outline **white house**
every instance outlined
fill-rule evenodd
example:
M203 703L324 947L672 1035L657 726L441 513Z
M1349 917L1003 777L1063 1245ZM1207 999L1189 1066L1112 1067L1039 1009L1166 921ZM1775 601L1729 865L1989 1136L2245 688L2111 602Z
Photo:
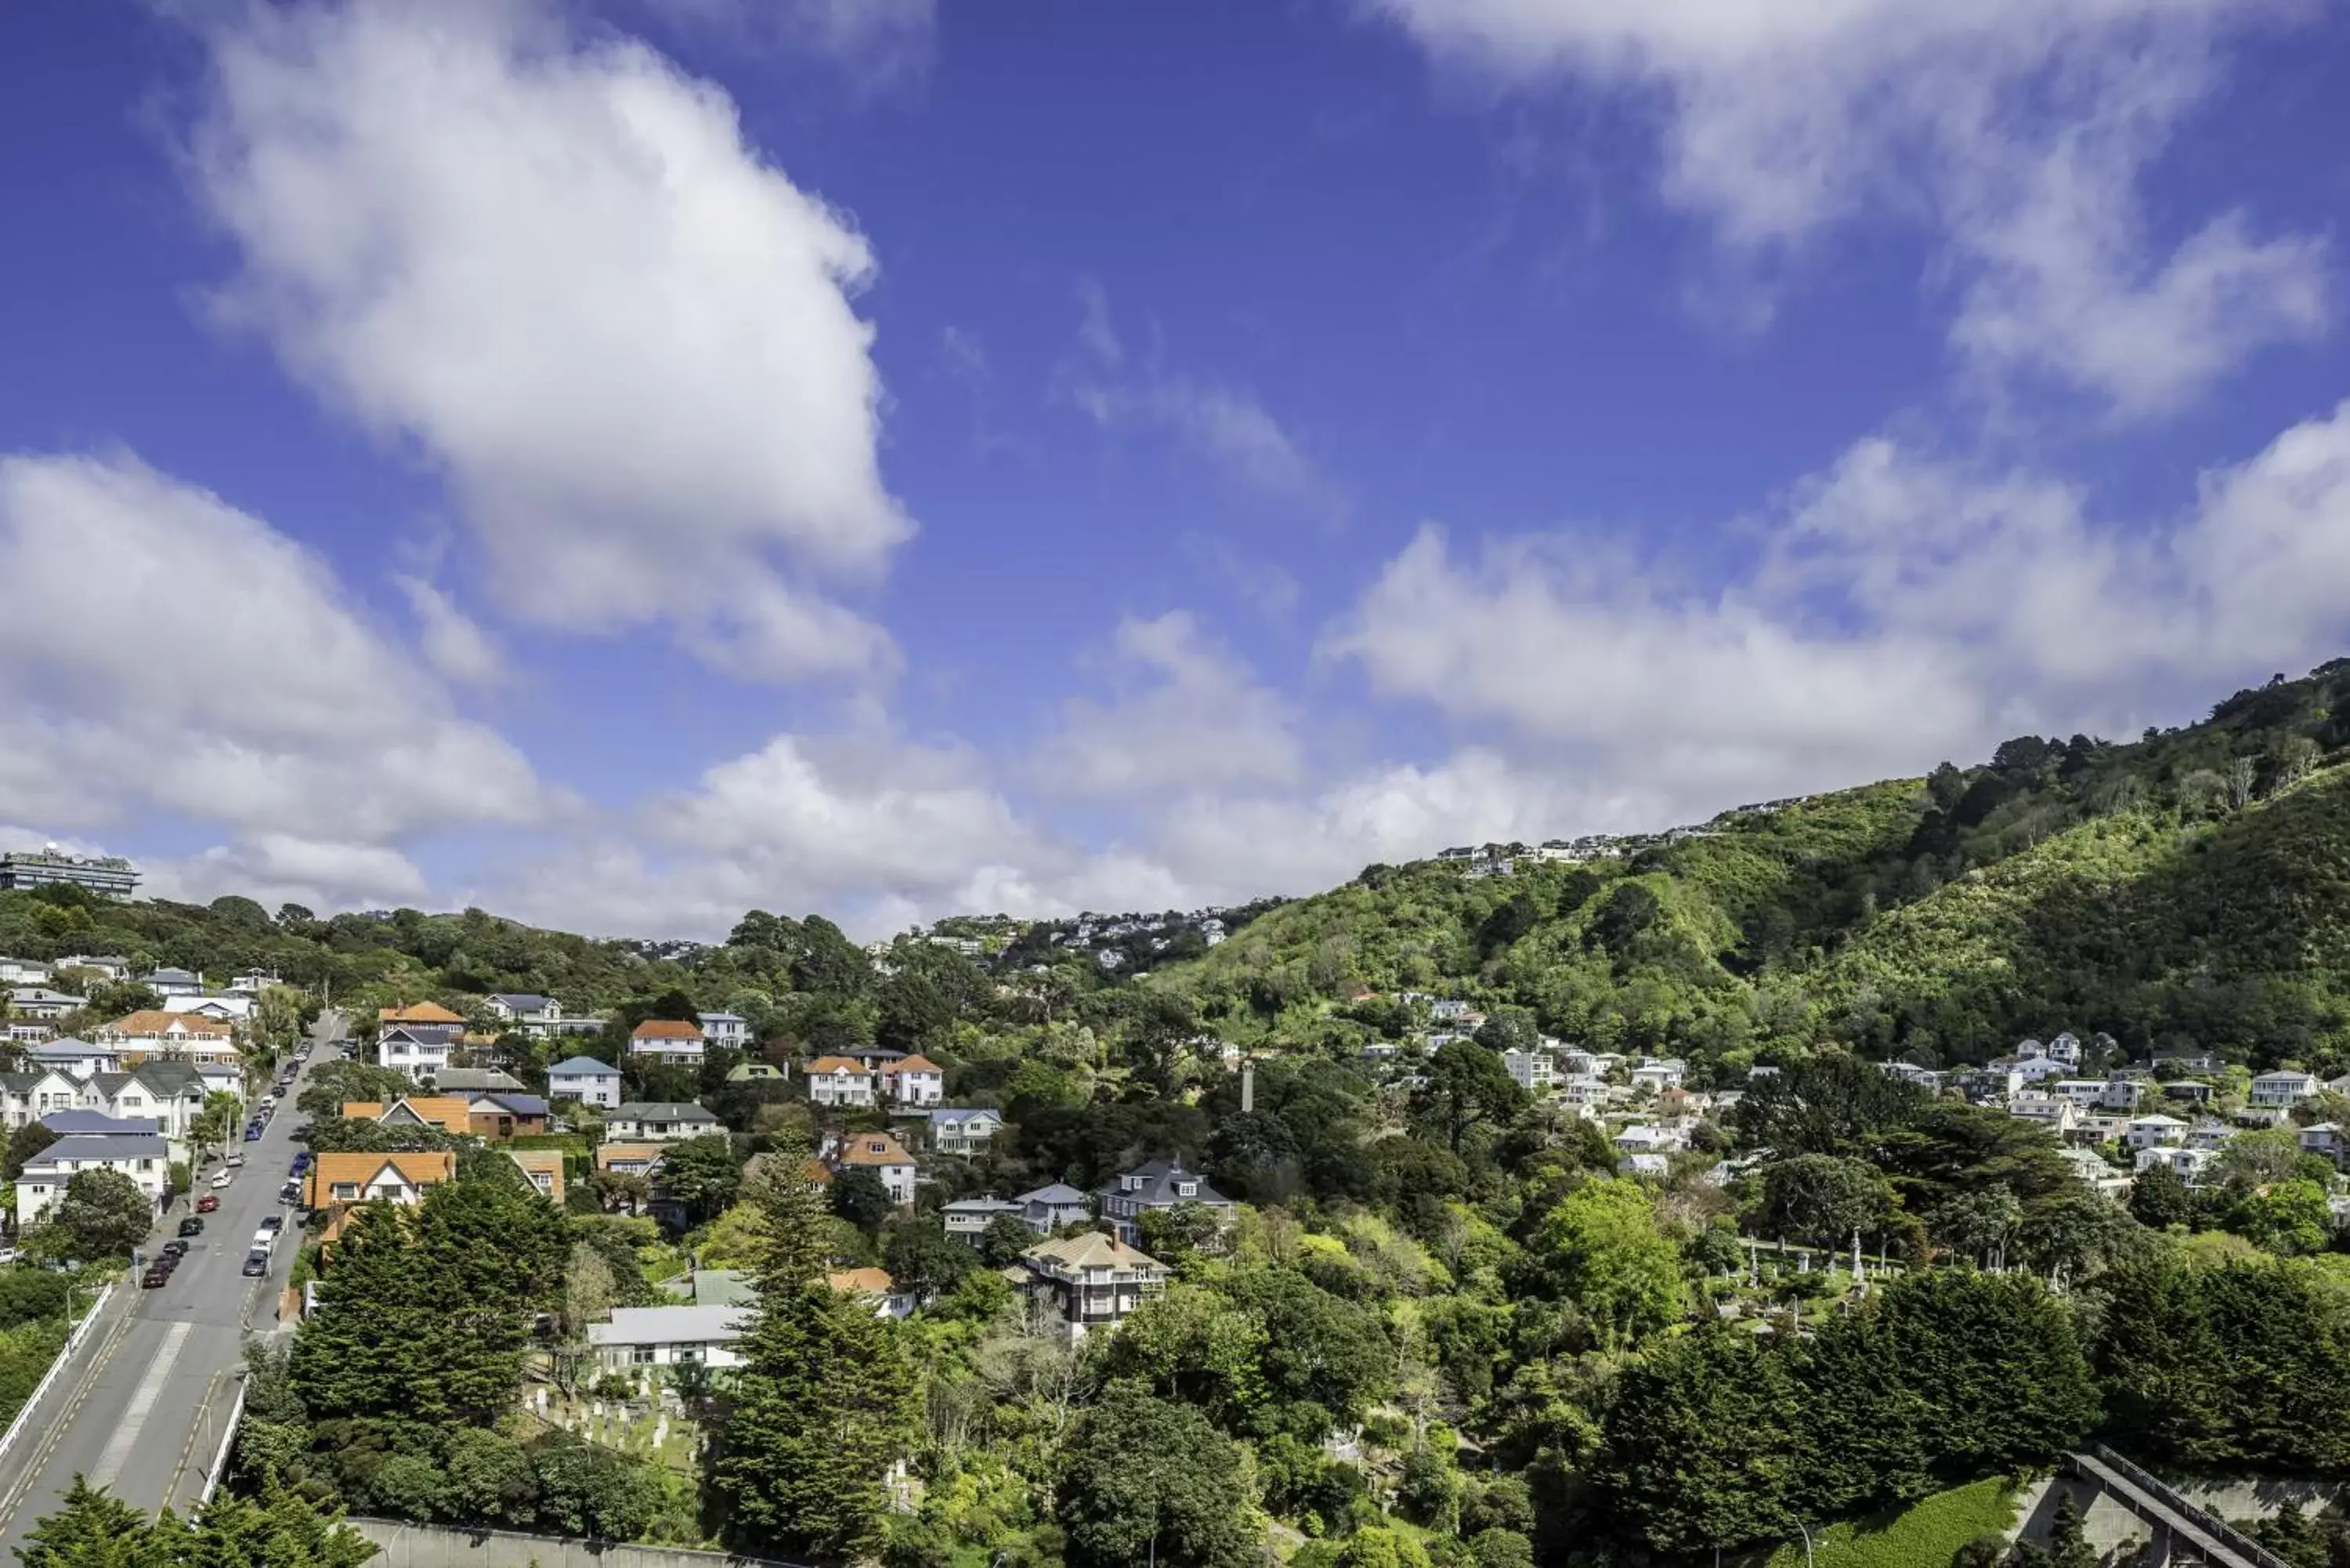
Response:
M2070 1101L2077 1107L2085 1111L2103 1105L2106 1085L2104 1080L2066 1078L2059 1080L2054 1087L2054 1093Z
M2140 1149L2136 1156L2135 1170L2142 1172L2157 1165L2166 1166L2186 1180L2194 1181L2216 1157L2212 1150L2191 1147L2155 1147Z
M1594 1075L1572 1075L1560 1078L1557 1083L1558 1094L1568 1105L1579 1108L1599 1105L1609 1098L1610 1086L1603 1078Z
M26 1071L0 1073L0 1116L10 1130L22 1127L51 1112L82 1106L85 1103L86 1085L79 1080L54 1068L37 1068Z
M976 1245L990 1224L1000 1217L1022 1218L1024 1211L1023 1203L983 1196L949 1201L941 1207L944 1231L948 1237Z
M711 1044L742 1047L749 1043L751 1032L748 1020L741 1015L727 1012L699 1012L698 1017L705 1041Z
M120 1050L111 1045L100 1045L68 1037L32 1045L23 1053L27 1068L51 1068L83 1079L95 1073L119 1071L122 1064Z
M880 1074L881 1086L887 1097L894 1104L904 1106L938 1106L944 1098L944 1075L941 1067L919 1054L905 1056L884 1068Z
M92 1031L94 1043L120 1047L120 1054L126 1058L156 1058L201 1062L237 1062L240 1058L231 1024L202 1016L172 1013L160 1010L137 1011Z
M2130 1148L2138 1150L2183 1145L2189 1125L2180 1119L2158 1114L2133 1117L2126 1125L2124 1140Z
M1661 1179L1669 1173L1669 1160L1666 1155L1651 1152L1636 1152L1623 1155L1618 1161L1619 1174L1638 1178Z
M537 993L493 993L484 998L483 1008L500 1023L513 1026L527 1033L536 1034L551 1032L561 1020L560 1005L551 997Z
M2317 1096L2321 1083L2313 1074L2296 1071L2276 1071L2255 1076L2250 1086L2249 1102L2252 1106L2284 1109Z
M2350 1152L2350 1137L2337 1123L2325 1122L2301 1128L2296 1136L2303 1151L2341 1161Z
M612 1108L607 1116L606 1134L608 1139L620 1142L658 1143L675 1142L723 1129L720 1117L696 1104L668 1102L627 1102Z
M705 1057L706 1040L699 1024L680 1020L650 1019L639 1023L630 1034L629 1048L631 1055L672 1065L699 1066Z
M911 1208L915 1198L916 1168L913 1159L891 1135L884 1133L860 1133L847 1136L833 1159L835 1168L872 1170L899 1208Z
M1529 1094L1545 1094L1556 1085L1558 1075L1555 1058L1548 1051L1526 1051L1513 1047L1502 1052L1502 1060L1513 1081Z
M412 1081L434 1075L447 1067L455 1041L438 1030L415 1029L401 1024L382 1029L378 1041L379 1063L383 1066L401 1073Z
M1663 1154L1679 1147L1680 1140L1667 1129L1655 1126L1636 1124L1624 1127L1612 1141L1621 1154Z
M274 972L258 970L248 970L238 974L230 981L226 989L230 992L251 997L257 997L265 990L282 983L279 976Z
M1659 1094L1669 1089L1680 1087L1685 1073L1685 1064L1678 1059L1646 1060L1631 1071L1630 1079L1634 1088L1648 1087Z
M47 963L0 956L0 984L15 985L47 985L54 977L54 970Z
M119 957L76 954L58 960L55 967L57 971L82 970L97 973L109 982L120 981L129 975L129 964ZM0 961L0 969L4 969L7 961Z
M668 1305L614 1308L608 1323L588 1324L588 1341L602 1368L626 1376L643 1368L695 1366L722 1369L742 1365L734 1347L749 1325L750 1311L742 1305Z
M2105 1081L2099 1103L2105 1108L2126 1113L2136 1110L2146 1096L2152 1092L2152 1085L2145 1079L2116 1077Z
M1003 1125L1001 1112L986 1107L940 1107L933 1110L929 1119L931 1146L941 1154L974 1155L986 1149Z
M202 975L182 969L166 967L156 969L142 978L141 983L159 997L167 998L176 995L192 995L200 993L204 989Z
M2071 1101L2048 1095L2019 1095L2010 1101L2008 1108L2012 1116L2045 1127L2060 1136L2074 1130L2079 1123L2078 1112Z
M843 1056L824 1056L811 1062L806 1073L810 1102L829 1106L871 1107L875 1103L875 1075L860 1062Z
M616 1069L587 1056L575 1056L548 1068L548 1099L575 1099L586 1105L608 1110L621 1104L621 1074Z
M62 1197L74 1174L89 1169L113 1169L130 1178L160 1210L166 1195L170 1153L164 1139L158 1136L100 1136L63 1137L26 1161L16 1185L18 1223L21 1227L40 1221Z
M203 1017L232 1025L247 1022L253 1017L256 999L250 995L197 993L193 994L176 994L164 998L162 1010L168 1013Z
M127 1073L101 1073L91 1075L83 1085L82 1106L116 1118L153 1118L161 1135L176 1145L186 1140L211 1089L198 1068L178 1062L148 1062Z
M1087 1221L1093 1217L1091 1202L1083 1191L1064 1183L1055 1183L1018 1195L1014 1201L1019 1204L1024 1220L1039 1234L1046 1234L1066 1225Z
M15 1015L32 1020L56 1021L88 1005L88 998L39 986L25 986L13 989L10 993L10 1007Z

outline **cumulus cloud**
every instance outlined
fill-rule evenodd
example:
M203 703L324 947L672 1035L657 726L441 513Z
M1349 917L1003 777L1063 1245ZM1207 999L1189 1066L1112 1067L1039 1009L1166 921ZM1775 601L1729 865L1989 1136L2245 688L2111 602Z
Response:
M645 0L652 9L683 22L723 30L731 39L809 53L834 62L859 86L884 88L920 73L930 63L937 21L937 0Z
M484 687L497 685L506 677L503 659L493 639L442 590L423 577L401 574L395 581L410 603L426 659L434 670L452 681Z
M340 855L371 888L414 884L381 846L402 836L466 824L527 824L544 816L546 795L525 760L494 732L456 712L440 682L352 603L322 561L256 518L124 455L0 457L0 580L54 613L0 620L0 811L68 831L102 831L143 812L164 812L230 831L244 865L286 867L305 844L314 884L327 855Z
M2216 81L2230 33L2293 11L2271 0L1988 0L1941 7L1884 0L1373 0L1374 5L1432 51L1523 89L1564 78L1652 94L1664 117L1664 190L1677 203L1709 219L1738 254L1798 247L1825 226L1865 212L1927 221L1944 237L1961 290L1951 341L1971 365L1991 376L2021 371L2083 387L2126 417L2172 409L2260 345L2308 336L2324 324L2324 249L2308 236L2259 237L2243 213L2220 212L2166 252L2147 232L2137 188L2143 171Z
M577 631L663 626L715 668L757 679L888 670L896 657L888 634L832 596L877 576L912 526L883 483L876 454L882 392L854 296L875 271L871 249L845 215L794 183L745 140L727 95L631 40L578 37L524 0L422 0L400 6L347 1L303 7L231 6L205 27L213 72L187 160L195 192L236 244L241 265L222 296L225 311L265 335L291 372L326 400L447 473L504 607L522 618Z
M2350 609L2350 403L2292 429L2248 462L2205 475L2194 507L2179 518L2129 524L2096 518L2079 489L2027 472L1987 472L1873 439L1859 443L1775 513L1753 572L1712 592L1666 593L1632 573L1578 569L1575 543L1562 538L1504 540L1464 555L1436 529L1423 530L1325 640L1326 655L1357 665L1379 694L1421 701L1462 722L1497 723L1523 742L1603 778L1668 780L1683 811L1923 769L1943 756L1972 757L2015 732L2124 731L2169 712L2177 692L2311 665L2341 653Z
M1117 701L1075 700L1066 707L1060 727L1041 748L1033 768L1042 789L1065 795L1139 803L1194 790L1290 786L1304 776L1304 762L1289 707L1228 652L1207 640L1191 614L1178 610L1152 618L1126 618L1116 631L1114 676L1130 686Z

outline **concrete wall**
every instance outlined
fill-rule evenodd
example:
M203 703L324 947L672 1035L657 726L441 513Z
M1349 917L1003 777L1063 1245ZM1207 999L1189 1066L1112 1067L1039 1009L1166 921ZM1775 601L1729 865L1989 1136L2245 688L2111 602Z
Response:
M799 1564L726 1553L629 1545L496 1532L472 1532L355 1517L348 1524L384 1550L369 1568L804 1568Z

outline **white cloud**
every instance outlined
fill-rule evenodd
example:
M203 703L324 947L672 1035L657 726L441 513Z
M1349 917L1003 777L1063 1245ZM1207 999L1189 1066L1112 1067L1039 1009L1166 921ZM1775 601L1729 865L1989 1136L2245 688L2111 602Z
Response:
M1503 725L1534 758L1564 758L1594 781L1657 780L1684 815L1747 799L1920 770L1943 756L1977 757L2005 734L2089 729L2120 733L2153 717L2175 719L2176 693L2305 667L2340 654L2350 618L2350 403L2292 430L2248 462L2207 475L2194 510L2171 523L2126 527L2095 521L2078 490L2027 473L1989 473L1918 455L1881 439L1861 442L1778 512L1753 574L1711 594L1659 592L1634 572L1577 571L1565 539L1503 541L1465 560L1433 529L1401 552L1324 646L1326 655L1357 663L1379 694L1419 700L1464 722Z
M882 483L876 452L882 392L853 297L875 270L869 247L844 215L796 186L744 140L731 100L640 45L606 36L583 41L522 0L426 0L393 6L349 1L299 8L235 6L205 31L214 67L207 110L192 132L189 165L197 193L238 245L242 265L224 298L232 316L258 327L301 381L375 431L413 446L452 479L503 607L520 618L580 631L661 625L717 668L755 678L885 671L895 660L887 633L827 596L875 577L912 526Z
M507 675L496 644L442 589L422 577L402 574L394 580L407 598L416 620L423 651L431 667L451 680L479 687L497 686Z
M399 851L384 846L328 843L263 832L190 857L146 865L144 891L151 896L202 903L229 893L251 898L271 910L289 901L317 911L422 905L431 901L427 880L418 866Z
M292 866L322 886L324 857L337 857L375 888L413 884L387 842L461 824L528 824L546 814L546 798L525 760L493 732L459 715L436 680L351 603L323 562L249 514L121 455L0 458L0 579L38 613L0 618L0 811L65 831L107 830L147 813L170 813L232 834L231 861L283 877Z
M930 61L937 22L937 0L647 0L652 8L685 22L723 28L731 37L755 45L775 44L828 58L865 87L880 88L920 73Z
M1876 0L1372 0L1431 51L1522 88L1564 78L1653 93L1664 114L1664 189L1674 202L1710 219L1739 254L1799 245L1826 225L1870 211L1927 220L1943 234L1962 293L1951 341L1976 369L1995 374L2020 369L2085 388L2126 416L2176 407L2260 345L2310 336L2324 323L2324 248L2309 237L2257 238L2243 214L2221 212L2168 251L2147 232L2137 185L2168 138L2210 92L2229 33L2293 11L2283 0L1977 0L1955 6Z
M1126 618L1117 629L1117 676L1140 671L1145 682L1109 703L1080 699L1067 704L1059 728L1041 748L1032 769L1046 793L1132 804L1198 790L1289 786L1303 778L1304 762L1288 706L1225 650L1207 642L1189 612L1172 611L1154 618Z

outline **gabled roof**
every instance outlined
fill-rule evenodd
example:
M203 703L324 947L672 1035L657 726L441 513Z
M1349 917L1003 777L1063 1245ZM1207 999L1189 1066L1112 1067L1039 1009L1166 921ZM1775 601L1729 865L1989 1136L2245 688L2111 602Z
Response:
M870 1071L862 1063L848 1057L837 1055L827 1055L814 1060L806 1069L808 1075L827 1075L841 1074L858 1075L870 1075Z
M652 1143L610 1142L598 1145L594 1156L594 1164L598 1169L610 1169L615 1163L642 1161L649 1166L657 1165L668 1154L667 1146Z
M1073 1272L1087 1268L1109 1268L1133 1270L1164 1270L1166 1265L1106 1232L1096 1231L1067 1238L1041 1241L1023 1251L1022 1260L1057 1266L1061 1270Z
M832 1272L827 1279L828 1286L837 1293L890 1295L896 1289L895 1282L885 1269L868 1266Z
M750 1319L746 1308L732 1305L677 1305L613 1309L610 1323L588 1324L588 1332L591 1345L650 1345L666 1344L729 1343L747 1330Z
M836 1158L836 1163L852 1167L876 1167L896 1165L911 1165L914 1161L893 1137L885 1133L861 1133L846 1137L842 1149Z
M399 1097L388 1105L379 1101L343 1102L339 1113L345 1117L395 1125L428 1125L456 1135L470 1131L469 1103L460 1096L417 1096Z
M525 1086L511 1075L498 1069L450 1067L440 1070L435 1075L436 1088L442 1093L473 1092L522 1091Z
M204 1069L200 1065L184 1062L151 1060L140 1064L131 1071L130 1075L160 1096L168 1097L205 1093Z
M508 1149L502 1152L527 1175L545 1174L550 1179L550 1198L558 1202L563 1199L565 1189L565 1157L560 1149Z
M552 998L537 993L493 993L488 1000L500 1002L516 1012L532 1012L540 1011L551 1002Z
M447 1150L390 1153L352 1152L328 1152L317 1155L306 1179L306 1200L310 1208L323 1207L317 1199L339 1184L356 1184L364 1192L387 1168L418 1189L442 1184L454 1179L454 1154Z
M102 1026L105 1031L132 1036L156 1036L173 1033L224 1039L231 1037L234 1032L229 1024L200 1014L172 1012L158 1009L134 1012Z
M680 1020L661 1019L648 1019L636 1026L631 1034L632 1039L662 1039L684 1041L700 1041L704 1037L698 1023Z
M1087 1194L1066 1183L1054 1183L1019 1195L1017 1200L1020 1204L1038 1203L1049 1206L1088 1207L1090 1200Z
M436 1002L421 1002L400 1006L379 1009L380 1023L437 1024L461 1025L465 1022L462 1015Z
M550 1067L548 1071L551 1077L557 1075L573 1076L592 1075L614 1077L620 1076L618 1069L589 1057L580 1055L569 1058Z
M548 1102L542 1097L520 1093L476 1094L469 1103L474 1114L505 1114L516 1116L546 1116L549 1112Z
M1133 1172L1122 1173L1119 1179L1103 1189L1107 1193L1149 1208L1188 1201L1229 1206L1232 1201L1214 1189L1201 1174L1185 1168L1176 1162L1161 1159L1149 1162ZM1199 1190L1187 1196L1176 1191L1179 1181L1196 1183ZM1139 1179L1139 1185L1129 1190L1126 1184L1128 1177Z
M27 1168L74 1161L88 1162L132 1159L161 1160L169 1158L166 1141L159 1136L70 1136L58 1138L26 1162Z
M62 1137L84 1135L122 1137L142 1136L160 1137L161 1126L157 1119L151 1117L116 1117L96 1110L65 1109L48 1112L39 1118L40 1124Z
M26 1047L26 1055L35 1061L62 1062L94 1055L111 1056L117 1054L115 1047L96 1045L74 1037L63 1037Z
M720 1011L701 1012L696 1015L702 1023L747 1023L748 1020L742 1015L729 1012Z
M883 1069L884 1075L895 1075L910 1073L942 1074L943 1069L925 1057L919 1054L912 1054L899 1060Z
M202 977L193 971L178 968L165 967L152 970L140 978L151 981L159 981L169 983L201 983Z
M993 1107L968 1107L935 1106L929 1109L929 1118L934 1126L942 1123L953 1123L983 1116L991 1116L1002 1121L1003 1113Z

